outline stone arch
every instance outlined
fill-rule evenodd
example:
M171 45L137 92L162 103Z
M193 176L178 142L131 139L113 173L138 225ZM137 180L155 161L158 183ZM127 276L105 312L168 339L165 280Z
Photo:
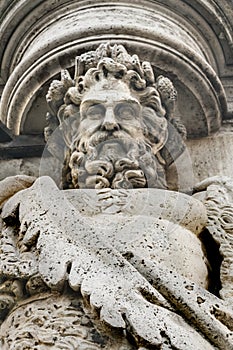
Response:
M2 22L3 34L2 49L2 80L7 82L2 95L1 112L1 119L14 134L26 134L30 132L41 133L45 122L45 104L42 100L50 80L59 73L61 69L74 66L74 57L88 49L96 48L99 43L104 41L121 42L125 45L129 51L138 53L140 58L151 61L155 70L173 79L176 83L182 105L190 106L189 110L182 111L183 120L187 127L189 137L205 136L219 129L222 120L228 116L227 104L224 87L221 81L222 67L230 64L231 37L229 17L222 14L218 6L211 0L207 2L198 1L195 6L187 0L182 1L174 7L171 1L166 2L162 0L158 2L142 0L133 5L123 1L117 2L97 1L94 7L84 0L80 1L56 0L52 2L37 0L33 5L29 5L27 0L22 0L9 7L2 5L5 16ZM215 19L215 25L209 25L208 18L212 15ZM229 7L225 3L222 12Z

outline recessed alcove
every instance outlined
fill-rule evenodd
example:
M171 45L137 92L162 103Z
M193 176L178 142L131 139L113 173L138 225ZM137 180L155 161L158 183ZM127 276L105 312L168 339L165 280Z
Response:
M71 2L63 0L58 2L54 1L54 8L52 12L48 1L37 1L31 11L27 12L26 6L20 1L17 8L13 6L7 14L24 12L24 16L16 29L12 21L3 21L2 26L5 30L3 34L2 69L2 78L6 83L1 100L1 121L15 134L41 133L45 124L46 104L44 100L49 83L58 75L62 68L72 67L76 56L87 50L94 49L102 42L123 43L129 52L137 54L141 60L147 60L151 62L156 71L172 79L179 93L178 107L180 115L188 130L188 137L193 138L205 136L217 131L221 125L221 119L226 118L228 114L226 98L224 88L218 75L222 68L220 62L226 56L227 45L222 46L223 35L226 43L230 40L228 27L217 37L219 26L211 27L208 21L206 22L200 12L201 5L207 13L212 13L216 18L216 23L220 23L220 18L210 0L208 6L200 1L195 6L188 1L184 1L174 7L169 0L165 5L162 0L158 2L143 0L132 3L125 1L96 1L94 6L88 1ZM11 37L7 36L11 32Z

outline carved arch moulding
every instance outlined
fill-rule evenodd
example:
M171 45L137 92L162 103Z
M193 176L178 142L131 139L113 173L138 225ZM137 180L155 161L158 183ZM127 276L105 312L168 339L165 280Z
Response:
M143 60L151 62L157 76L162 74L170 78L178 91L178 114L182 107L182 120L186 127L189 138L207 136L220 128L222 120L231 117L231 101L229 79L232 74L232 7L228 1L223 1L220 8L214 0L192 2L188 0L183 0L176 3L170 0L151 1L143 0L135 2L121 1L78 1L58 0L52 1L40 0L32 1L21 0L13 2L5 1L1 6L1 71L2 96L1 101L1 120L15 135L41 133L45 125L46 103L44 98L49 85L54 78L59 77L61 69L67 68L72 71L76 57L84 52L95 49L102 43L107 41L124 45L130 54L135 53Z

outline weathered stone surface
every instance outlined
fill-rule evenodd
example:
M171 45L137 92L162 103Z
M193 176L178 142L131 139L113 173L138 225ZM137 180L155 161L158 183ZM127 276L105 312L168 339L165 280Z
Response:
M6 201L16 193L31 186L35 180L36 178L31 176L21 175L16 175L18 176L13 176L5 178L4 180L0 181L0 207L2 207L5 201Z
M103 228L103 220L93 222L84 206L85 215L74 207L71 200L73 192L67 199L66 192L60 192L49 178L43 176L30 188L15 195L4 205L2 216L5 223L3 227L1 266L2 275L11 280L30 281L38 273L40 277L36 283L45 292L48 287L59 292L63 290L66 280L74 292L81 290L82 295L94 309L99 309L101 320L114 327L124 329L135 338L138 345L146 342L156 347L168 344L168 348L175 347L186 350L188 345L190 349L214 349L211 343L216 345L219 349L232 348L232 311L229 305L191 281L194 275L183 277L175 265L166 267L166 262L159 258L161 253L158 240L163 241L161 230L163 231L165 242L167 237L172 240L183 239L190 232L189 242L193 233L179 227L173 223L169 226L175 229L180 237L173 235L168 225L164 231L161 225L167 223L165 219L154 220L148 215L145 221L145 215L135 217L124 211L121 202L119 213L107 214L105 204L101 204L103 212L94 214L103 216L106 223ZM14 295L15 301L25 298L13 288L3 289L3 303L8 295ZM18 238L13 231L12 220L19 220L20 229ZM191 324L195 313L194 329L190 328L183 318L173 312L177 309ZM197 200L190 198L194 211L187 212L195 216L195 205L201 206ZM209 339L210 344L195 330L196 326ZM182 246L191 257L190 246L182 242ZM93 200L89 200L89 213L94 211ZM18 318L25 317L16 310L11 314ZM149 252L154 243L155 260ZM34 294L33 288L28 285L27 289L29 294ZM30 337L29 343L34 344L35 336ZM113 216L115 224L119 221L115 232L113 225ZM2 333L7 326L3 322ZM86 193L81 191L81 196L85 198ZM15 211L19 204L18 217ZM145 241L137 244L138 238ZM169 252L171 245L165 244ZM29 325L35 330L29 318ZM101 201L104 195L100 190ZM11 333L17 338L12 328ZM63 334L60 329L59 338ZM153 283L148 283L145 277ZM174 200L171 193L170 200ZM198 268L195 263L194 270ZM71 344L69 349L74 349ZM126 226L130 222L129 229ZM10 317L8 322L12 322Z
M125 1L113 7L111 3L91 8L73 8L68 6L60 21L53 20L45 30L40 31L16 63L2 97L2 118L15 133L26 132L33 112L34 101L40 111L44 109L43 90L61 67L73 67L77 46L75 73L62 69L61 79L52 82L48 91L47 100L50 110L47 116L48 125L46 133L60 162L66 160L58 170L58 176L62 173L64 187L77 189L61 191L49 177L34 178L22 176L7 179L0 183L1 216L0 255L0 344L3 349L93 349L124 350L175 349L186 350L233 349L232 268L232 180L224 178L209 179L197 185L195 197L158 189L134 189L142 187L167 188L165 172L183 151L187 126L188 137L207 135L220 127L222 116L227 117L226 101L222 86L214 69L217 65L206 45L195 40L171 14L169 0L166 14L156 5L157 11L148 16L148 8L141 8L141 2L131 8ZM80 34L102 35L111 21L111 34L117 31L131 52L134 47L137 54L143 46L141 62L136 54L132 55L118 41L97 46L96 37L82 44L72 42ZM176 162L178 180L174 181L174 173L170 173L170 183L175 189L190 190L196 172L190 170L191 177L184 183L179 182L182 169ZM219 284L213 278L211 261L207 259L213 246L220 269L214 271ZM177 88L181 93L180 103L176 105L176 91L170 79L160 75L166 71L175 79ZM39 176L47 173L45 157L39 165ZM210 0L202 6L218 18ZM89 19L95 19L93 29L89 27ZM84 46L95 50L83 53ZM47 58L47 53L56 46L56 50ZM215 283L214 295L208 287ZM108 21L103 23L101 14L105 14ZM75 26L81 19L83 26ZM136 28L129 20L133 18ZM35 127L41 128L41 121ZM67 40L73 44L67 46Z
M233 291L232 287L233 279L233 240L232 236L233 220L233 182L231 178L217 176L204 180L196 186L196 190L206 190L206 193L202 193L201 198L207 209L208 219L207 227L219 247L222 258L220 273L221 285L220 295L232 305L233 299ZM196 197L198 197L197 193Z
M233 172L233 157L232 152L233 142L232 127L233 126L229 125L220 132L210 137L203 139L188 141L187 145L190 156L192 160L193 170L194 177L196 182L203 180L206 178L219 175L231 177ZM203 153L203 149L205 150Z
M20 303L17 308L8 318L2 329L0 342L2 350L18 350L27 349L34 350L59 349L63 350L68 349L91 350L107 349L112 350L135 350L136 346L129 344L123 334L113 329L110 331L103 326L94 313L86 309L83 299L80 295L65 294L62 296L57 293L43 294L37 295L36 299L31 298L25 302Z
M80 212L88 218L89 225L102 230L101 235L106 242L111 237L113 246L123 254L130 251L142 258L163 262L165 266L170 269L175 270L203 287L207 287L207 269L205 263L205 259L201 247L201 242L197 237L206 225L207 218L204 206L198 201L193 200L192 197L172 192L159 190L130 190L132 191L106 189L101 191L84 190L80 190L78 194L73 190L66 191L65 196ZM103 221L105 224L104 230L102 229Z

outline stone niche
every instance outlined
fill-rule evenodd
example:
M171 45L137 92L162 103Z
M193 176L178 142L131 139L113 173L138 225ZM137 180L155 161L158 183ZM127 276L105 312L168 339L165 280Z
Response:
M163 74L171 78L179 94L178 109L187 128L189 138L204 136L219 129L221 118L227 117L227 109L224 89L219 78L224 52L214 30L204 18L205 11L214 11L213 4L209 1L209 8L200 1L199 6L203 6L203 15L185 1L172 8L168 0L166 7L163 2L139 1L135 4L127 2L95 2L95 6L86 1L55 1L51 11L51 5L46 1L38 1L38 5L31 9L32 5L27 7L24 2L19 2L18 8L6 10L5 18L13 16L13 9L20 16L20 5L27 14L18 25L17 31L12 27L12 23L3 18L2 26L8 26L3 33L3 39L6 44L2 59L2 80L7 83L4 89L2 99L1 120L16 134L42 131L45 121L44 115L46 108L44 98L48 85L48 81L55 77L60 72L61 68L68 68L74 66L74 57L79 55L83 52L97 47L101 42L111 40L112 43L121 43L132 53L138 54L142 60L151 62L157 75ZM227 25L222 35L228 36L224 41L230 40ZM215 18L218 22L222 19L219 13L215 13ZM211 46L215 37L217 48ZM11 37L7 38L9 30L13 31Z

